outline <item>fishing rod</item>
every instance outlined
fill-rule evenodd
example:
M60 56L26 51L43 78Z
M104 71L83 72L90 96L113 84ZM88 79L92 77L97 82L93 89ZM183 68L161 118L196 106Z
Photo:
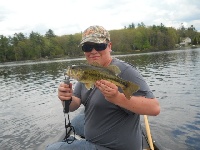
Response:
M73 126L71 124L69 114L69 106L72 100L72 96L70 100L64 100L63 103L63 111L65 119L65 124L66 134L64 140L63 138L63 142L68 142L66 143L71 144L75 139L75 130ZM70 76L66 77L64 74L65 78L64 83L70 86L71 86L70 83ZM72 139L69 138L71 134L72 131L74 134L74 138ZM64 114L67 114L68 118L68 125L67 122L66 115Z

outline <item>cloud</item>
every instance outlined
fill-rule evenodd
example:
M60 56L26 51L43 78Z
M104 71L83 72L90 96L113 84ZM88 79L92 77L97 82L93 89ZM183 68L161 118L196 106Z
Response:
M48 30L48 29L52 29L56 35L60 35L69 34L79 33L91 25L101 25L110 30L117 29L121 29L130 24L133 23L136 25L142 22L148 26L153 24L158 25L162 23L166 26L171 26L177 28L183 23L188 27L192 25L200 32L200 26L199 22L200 18L200 9L197 7L200 6L200 2L193 0L165 0L161 1L157 0L153 0L149 1L145 0L101 0L101 2L93 0L83 0L85 1L77 0L30 0L5 0L0 0L0 34L7 35L12 35L20 32L28 34L32 31L37 32L41 34L45 34Z

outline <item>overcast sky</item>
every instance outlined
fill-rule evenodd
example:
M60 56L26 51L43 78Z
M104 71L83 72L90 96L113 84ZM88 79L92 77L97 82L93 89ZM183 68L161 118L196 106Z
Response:
M91 25L99 25L104 26L107 30L120 29L124 28L124 26L127 26L133 22L136 25L142 22L147 26L153 25L160 25L162 22L165 26L170 27L179 28L182 22L186 28L192 25L200 32L200 0L0 0L0 35L6 36L21 32L26 35L29 35L31 31L37 32L43 35L49 30L47 29L52 29L56 35L61 35L79 33Z

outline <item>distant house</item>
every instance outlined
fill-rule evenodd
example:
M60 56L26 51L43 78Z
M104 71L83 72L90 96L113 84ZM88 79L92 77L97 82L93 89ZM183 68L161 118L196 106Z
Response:
M188 37L184 38L183 38L180 43L180 46L189 46L187 45L191 44L191 39Z

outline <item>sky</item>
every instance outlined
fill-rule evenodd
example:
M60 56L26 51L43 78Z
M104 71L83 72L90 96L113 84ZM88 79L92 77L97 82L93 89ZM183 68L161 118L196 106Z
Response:
M0 0L0 35L8 36L12 36L16 33L22 33L28 36L32 31L44 35L49 29L53 30L54 34L59 36L64 35L79 33L83 31L88 27L92 25L100 25L109 30L115 30L122 29L132 23L134 23L137 27L137 24L143 22L147 26L158 25L163 24L167 27L181 28L180 27L182 23L186 28L193 25L198 32L200 32L200 0Z

